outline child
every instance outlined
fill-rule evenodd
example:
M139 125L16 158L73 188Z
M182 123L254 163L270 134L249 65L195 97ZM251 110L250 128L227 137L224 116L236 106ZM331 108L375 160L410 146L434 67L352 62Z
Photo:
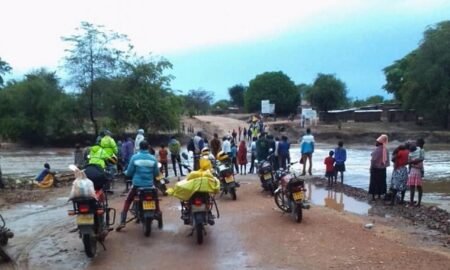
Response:
M335 151L330 151L329 154L329 156L325 158L324 163L326 166L326 172L325 176L327 177L328 181L328 186L332 186L333 182L333 179L335 179L335 172L334 167L335 159L333 158L334 152Z
M163 144L159 147L161 147L158 153L159 157L159 161L161 164L160 172L162 173L164 168L165 177L168 177L168 153L167 149L166 149L164 144Z
M335 149L335 165L336 179L335 179L337 182L337 176L338 172L340 172L341 180L341 184L343 184L344 174L345 170L346 154L346 150L343 146L343 142L339 140L338 144L338 148Z

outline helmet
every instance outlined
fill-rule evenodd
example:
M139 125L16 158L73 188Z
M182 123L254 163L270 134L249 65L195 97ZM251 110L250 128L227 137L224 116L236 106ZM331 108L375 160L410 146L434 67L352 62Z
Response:
M199 163L200 170L210 170L212 167L211 161L209 160L207 156L204 156L200 158Z
M217 154L217 155L216 159L220 161L223 161L229 158L227 154L225 152L221 151Z
M208 157L210 153L210 151L208 147L204 147L201 151L200 154L201 156L205 156Z
M144 134L144 130L142 129L138 129L137 132L139 134Z

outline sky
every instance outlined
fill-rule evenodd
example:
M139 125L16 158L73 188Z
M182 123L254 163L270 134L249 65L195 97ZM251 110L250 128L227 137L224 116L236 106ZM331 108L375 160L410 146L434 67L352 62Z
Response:
M128 35L138 54L160 56L169 60L174 66L168 73L176 76L171 85L173 89L186 93L192 89L202 89L214 92L215 100L228 99L228 88L238 84L246 85L257 75L269 71L282 71L296 83L312 84L318 73L333 74L347 85L348 97L361 99L376 95L391 98L382 88L385 78L382 69L418 47L425 29L441 21L450 19L450 0L318 0L312 1L296 0L260 1L248 0L201 0L197 1L167 0L162 1L144 0L64 0L16 0L3 2L0 11L0 57L14 69L7 78L19 78L28 72L43 67L53 70L62 75L60 69L68 44L62 41L61 37L76 34L75 29L84 21L103 26L116 32Z

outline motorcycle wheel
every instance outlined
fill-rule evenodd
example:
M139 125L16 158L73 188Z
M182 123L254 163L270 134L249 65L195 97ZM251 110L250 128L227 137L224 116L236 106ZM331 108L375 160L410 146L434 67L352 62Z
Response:
M92 258L95 256L96 252L97 245L97 241L93 235L88 234L84 234L82 237L82 239L84 246L85 252L87 256L87 257Z
M297 223L301 223L302 221L302 205L298 205L292 209L292 210L296 212L292 214L294 214L294 218Z
M289 210L289 208L287 204L287 199L284 193L285 192L279 191L274 194L274 198L275 202L279 209L280 209L284 212L288 212Z
M147 238L148 237L152 234L151 233L152 219L150 218L144 218L143 222L142 225L143 223L144 234Z
M197 224L196 227L196 232L197 242L200 246L203 242L203 224Z
M237 198L236 189L234 188L232 188L229 190L232 200L236 200Z
M161 229L163 228L163 216L161 212L159 219L158 220L158 228Z

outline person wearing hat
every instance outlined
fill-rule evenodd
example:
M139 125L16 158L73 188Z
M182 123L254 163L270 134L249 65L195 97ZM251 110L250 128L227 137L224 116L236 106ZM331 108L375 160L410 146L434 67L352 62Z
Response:
M144 131L143 129L139 129L138 128L137 133L135 140L134 152L136 153L139 152L140 147L140 143L144 140Z
M376 143L376 148L371 154L370 180L369 191L368 193L372 195L372 200L375 200L375 195L378 195L379 200L381 197L381 195L386 194L387 189L386 178L386 168L390 166L389 152L387 151L388 135L383 134L377 138Z

